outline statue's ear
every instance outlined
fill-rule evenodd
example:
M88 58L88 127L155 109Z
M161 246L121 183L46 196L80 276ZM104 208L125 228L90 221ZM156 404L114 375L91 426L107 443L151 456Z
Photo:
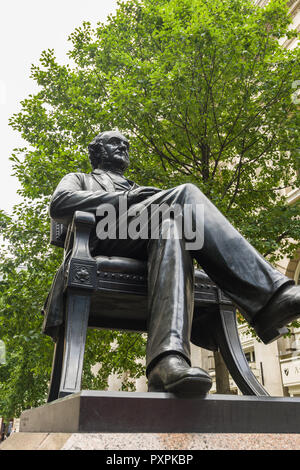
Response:
M88 146L89 155L91 164L93 168L98 168L101 163L105 157L106 151L103 144L100 140L94 139Z
M101 168L101 166L103 163L107 158L107 152L104 145L102 141L100 141L99 143L98 141L97 156L97 166Z

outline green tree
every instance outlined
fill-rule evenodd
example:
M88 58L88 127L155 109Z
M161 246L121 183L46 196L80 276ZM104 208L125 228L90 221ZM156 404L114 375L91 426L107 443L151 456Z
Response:
M274 262L284 255L291 256L299 246L299 207L287 205L283 189L298 185L299 152L299 114L292 98L293 84L300 76L300 47L289 50L283 49L278 43L279 38L297 36L296 32L289 28L291 21L285 0L272 0L262 9L249 0L130 0L120 4L116 14L94 28L87 21L70 36L69 65L59 65L52 50L43 51L38 65L32 66L32 77L39 86L39 92L22 101L22 111L11 118L11 126L21 134L28 144L26 148L17 149L12 156L15 174L21 183L24 202L10 215L1 213L2 231L9 245L8 251L3 250L0 321L0 337L7 345L7 364L0 367L0 413L17 414L23 408L39 404L45 397L51 366L51 342L40 334L41 320L39 312L55 271L61 260L61 254L48 246L49 222L46 211L50 196L62 176L73 171L90 172L86 146L98 132L117 127L130 138L132 163L127 175L139 183L168 188L188 181L197 185L263 255ZM144 355L144 339L136 335L123 335L113 332L89 332L83 384L90 387L104 387L110 372L130 371L132 377L141 375L143 368L134 360ZM91 372L91 366L100 360L103 365L96 377Z

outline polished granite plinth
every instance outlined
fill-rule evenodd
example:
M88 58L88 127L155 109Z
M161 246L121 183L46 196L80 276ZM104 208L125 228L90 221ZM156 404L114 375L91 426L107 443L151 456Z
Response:
M165 393L107 392L96 391L81 391L37 408L24 411L20 418L20 432L51 433L213 433L286 433L291 434L300 432L300 398L264 397L225 395L210 394L196 399L175 397L174 395Z

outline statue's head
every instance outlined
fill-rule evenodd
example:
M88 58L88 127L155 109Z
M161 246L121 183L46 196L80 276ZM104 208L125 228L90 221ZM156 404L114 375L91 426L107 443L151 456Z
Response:
M91 164L94 169L99 168L101 169L114 171L123 174L129 166L129 141L118 131L106 131L97 135L89 145L88 148Z

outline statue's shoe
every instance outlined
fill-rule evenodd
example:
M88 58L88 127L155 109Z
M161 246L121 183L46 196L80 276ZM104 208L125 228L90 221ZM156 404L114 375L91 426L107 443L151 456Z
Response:
M264 309L261 310L254 318L250 324L264 343L268 344L277 339L288 332L288 330L285 326L300 317L300 286L290 285L284 288L277 293L273 297Z
M204 395L208 392L212 385L212 380L208 373L201 369L196 367L190 367L183 357L176 355L171 355L164 356L154 367L150 372L148 378L148 392L168 392L180 395Z

